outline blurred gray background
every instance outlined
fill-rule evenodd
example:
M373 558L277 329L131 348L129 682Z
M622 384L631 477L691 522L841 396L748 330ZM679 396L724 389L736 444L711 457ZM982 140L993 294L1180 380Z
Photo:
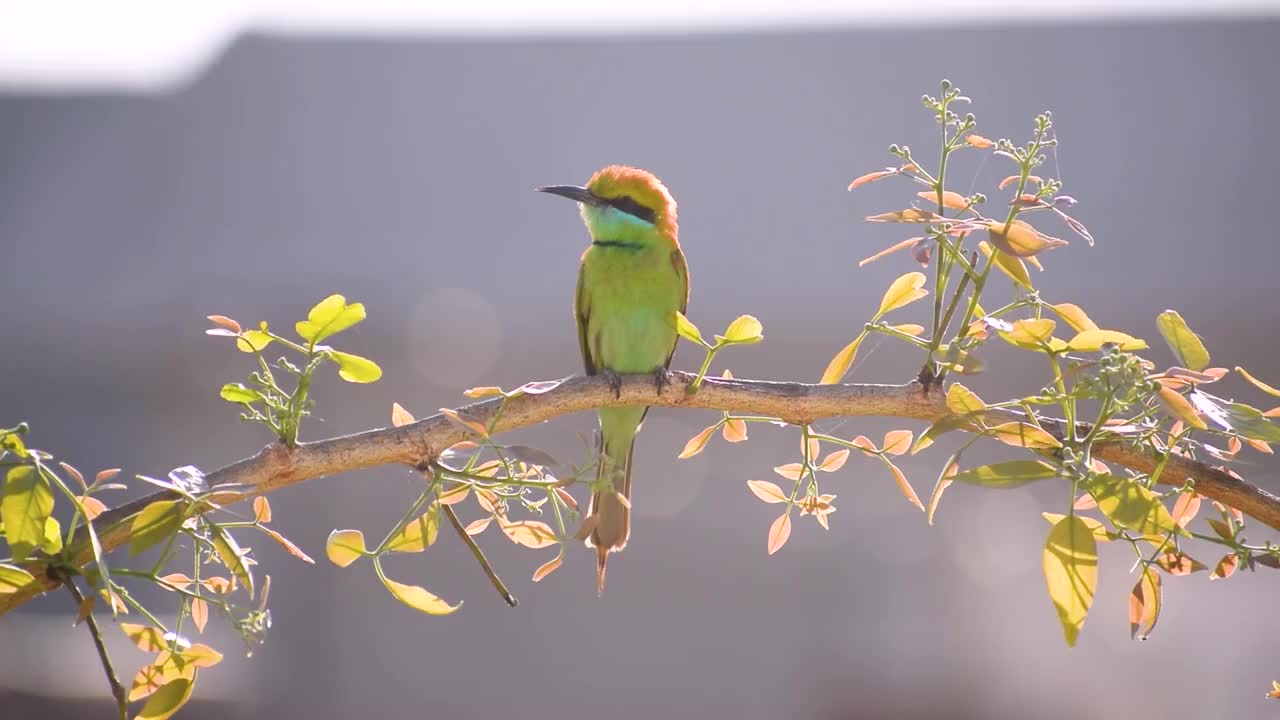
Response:
M983 136L1026 139L1035 112L1052 108L1062 148L1041 174L1060 176L1098 242L1053 251L1035 282L1049 301L1077 301L1101 324L1149 338L1156 362L1171 362L1153 323L1161 309L1178 308L1221 363L1277 380L1274 206L1280 24L1255 19L676 36L449 39L240 36L204 74L170 93L0 94L1 424L31 421L31 441L90 472L108 466L156 476L185 463L211 469L259 450L270 438L217 398L217 388L248 373L246 358L203 332L210 312L287 327L332 291L367 304L370 319L334 344L380 361L386 376L373 387L321 380L318 418L302 429L309 440L387 424L393 400L420 416L463 401L463 388L559 377L579 370L570 301L585 233L571 205L530 191L538 184L583 182L599 166L620 161L653 169L675 193L692 277L691 318L709 332L747 311L764 321L766 342L720 356L738 377L812 380L870 314L891 278L916 267L904 253L859 270L856 261L910 233L900 227L861 223L862 216L902 207L916 189L900 179L845 192L850 178L891 163L887 145L906 142L932 163L937 129L918 100L947 76L972 97ZM324 537L336 526L383 533L415 494L416 477L395 467L308 482L272 496L278 527L321 562L303 566L266 539L249 538L273 582L274 631L249 659L223 627L209 632L229 658L202 676L189 717L559 717L1066 718L1106 714L1170 718L1261 717L1276 710L1262 696L1279 673L1274 575L1170 578L1161 624L1146 643L1128 639L1129 550L1104 545L1098 598L1077 648L1067 649L1041 579L1042 510L1062 510L1067 494L1053 485L1000 493L953 487L933 528L902 497L881 465L855 458L825 485L839 496L830 532L805 517L782 552L765 557L765 532L774 515L744 488L796 454L794 432L753 425L750 443L730 447L719 438L697 459L677 461L682 443L716 415L654 411L638 442L633 543L612 561L607 594L596 598L590 553L573 548L565 568L535 586L528 575L552 553L519 550L491 530L479 540L522 603L507 609L455 536L390 565L392 575L466 605L451 618L424 618L389 597L364 563L342 571L323 560ZM84 629L70 627L71 600L59 593L0 620L0 702L46 717L106 716L108 696ZM990 371L968 383L985 396L1034 390L1045 376L1027 357L994 345L985 355ZM896 383L911 379L920 359L887 341L866 347L852 379ZM586 414L517 434L563 458L581 460ZM970 152L952 168L955 189L993 191L1012 164ZM945 444L901 463L926 498L946 456ZM861 419L819 425L848 437L919 424ZM1254 452L1244 474L1275 493L1277 472ZM1221 392L1267 405L1235 379ZM143 657L116 648L127 677ZM684 346L673 365L693 369L699 356ZM899 313L903 323L925 317L922 303Z

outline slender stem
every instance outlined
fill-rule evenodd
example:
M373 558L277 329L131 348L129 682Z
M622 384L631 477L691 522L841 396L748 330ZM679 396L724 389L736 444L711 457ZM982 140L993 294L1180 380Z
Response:
M100 629L91 611L84 619L92 637L100 659L120 716L124 720L128 719L128 705L127 692L117 676L111 661ZM85 602L85 598L73 580L68 578L64 584L76 601L78 610Z
M454 529L468 546L495 588L510 607L518 606L518 601L509 591L472 537L466 531L451 505L443 505L442 508Z

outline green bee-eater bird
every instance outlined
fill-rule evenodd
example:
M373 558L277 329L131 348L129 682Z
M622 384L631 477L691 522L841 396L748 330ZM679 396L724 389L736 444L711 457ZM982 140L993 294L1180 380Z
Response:
M586 374L607 374L616 392L620 390L619 374L653 373L660 392L667 379L667 369L677 342L676 311L686 311L689 292L687 263L678 241L676 202L664 185L653 174L637 168L615 165L598 170L585 186L550 186L537 189L577 201L592 242L582 256L574 305L579 341ZM629 537L633 443L648 407L626 407L599 409L601 468L581 534L598 555L598 592L603 592L608 554L625 548Z

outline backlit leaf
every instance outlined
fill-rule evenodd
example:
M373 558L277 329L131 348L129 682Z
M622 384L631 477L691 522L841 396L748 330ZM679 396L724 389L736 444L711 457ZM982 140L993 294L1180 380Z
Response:
M884 170L869 172L854 179L848 186L848 190L852 190L865 184L876 181L883 178L898 174L900 170L893 168L888 168Z
M919 336L924 332L925 328L921 325L908 323L909 324L904 324L889 326L891 328L900 332L913 336Z
M335 530L330 533L326 543L326 554L332 563L340 567L346 567L365 554L366 550L362 532L358 530Z
M1210 356L1202 341L1188 326L1180 314L1172 310L1166 310L1158 315L1157 324L1159 331L1181 364L1190 370L1198 371L1207 367L1210 362Z
M1160 577L1154 568L1148 567L1143 568L1138 580L1132 590L1129 599L1129 621L1131 629L1131 639L1147 640L1158 621L1162 603L1162 590Z
M911 247L924 240L924 237L912 237L894 244L878 252L859 261L858 266L862 267L886 256L906 248Z
M907 209L889 212L866 217L865 220L872 222L915 223L922 223L929 222L941 218L933 213L916 208L907 208Z
M1108 542L1113 539L1103 524L1096 519L1084 516L1077 516L1083 521L1093 534L1096 542ZM1058 513L1042 512L1042 516L1053 526L1067 516Z
M1280 396L1280 390L1268 384L1263 382L1247 372L1244 368L1237 366L1235 369L1239 374L1256 387L1269 395Z
M274 339L268 332L260 330L251 330L243 331L241 337L237 338L237 350L247 353L260 352L266 348Z
M1005 223L998 221L985 221L988 232L988 242L1002 252L1019 258L1032 257L1054 248L1067 245L1067 241L1041 233L1028 223L1021 220L1015 220L1006 228Z
M240 383L230 383L223 386L220 391L220 397L228 402L237 403L250 403L259 402L264 399L261 393L255 389L246 386Z
M234 538L225 528L217 525L210 525L210 539L219 558L225 567L229 569L244 588L251 599L254 595L255 589L253 576L248 563L243 556L243 552Z
M705 447L713 434L717 428L717 424L705 428L687 442L678 457L680 459L686 459L694 456L700 453Z
M942 494L953 482L958 470L959 454L950 457L939 477L930 498L926 511L928 524L932 525L934 516L938 507Z
M1215 567L1210 576L1211 580L1228 578L1235 573L1239 565L1239 556L1233 553L1229 553L1222 557Z
M191 598L190 608L191 618L199 633L203 633L208 621L208 606L206 601L201 598Z
M160 630L149 625L145 625L129 623L120 623L119 628L139 649L145 652L158 652L165 649L167 645Z
M818 470L826 472L835 472L844 466L851 452L848 448L843 448L832 452L826 456L818 466ZM907 447L909 447L909 438L908 436Z
M326 354L339 365L339 375L343 380L353 383L371 383L377 381L382 375L382 370L375 362L361 356L329 349Z
M1028 290L1034 289L1030 279L1029 273L1023 260L1010 254L1001 252L997 253L993 261L998 269L1013 280L1017 284ZM987 258L992 258L993 249L990 243L983 241L979 243L979 248Z
M832 384L839 383L852 365L860 344L866 336L865 329L851 342L839 351L831 360L823 373L820 384Z
M1235 432L1244 437L1271 443L1280 442L1280 427L1269 420L1257 409L1241 403L1229 403L1223 408L1230 426ZM1201 392L1195 395L1203 395Z
M925 508L903 472L891 461L887 457L882 455L881 458L892 474L900 490L908 501L924 512Z
M953 413L960 415L985 411L987 407L985 402L971 390L959 383L954 383L948 388L946 402L948 409Z
M393 427L400 427L415 422L414 416L397 402L393 402L391 416L391 420Z
M1062 319L1077 332L1082 332L1088 330L1096 330L1100 328L1077 306L1071 303L1060 303L1055 305L1049 305L1061 319Z
M1050 530L1043 553L1043 570L1049 595L1057 611L1068 647L1074 645L1092 604L1097 582L1097 548L1093 533L1080 517L1068 516L1056 523Z
M1053 320L1046 318L1038 319L1021 319L1014 322L1011 330L1007 332L1000 332L1001 337L1011 344L1024 349L1037 350L1042 350L1052 336L1057 323Z
M0 563L0 595L11 594L24 587L34 581L34 576L24 569L15 565L4 563Z
M1192 427L1202 430L1207 429L1207 424L1194 407L1183 395L1168 387L1161 386L1157 393L1160 403L1170 415L1183 421Z
M430 615L449 615L461 607L462 603L452 606L422 587L418 586L399 583L388 578L382 578L384 584L394 597L410 607Z
M366 316L365 308L362 303L347 304L345 297L338 293L327 297L318 303L309 311L307 320L298 322L295 327L298 335L314 345L329 337L353 326L364 320Z
M785 479L795 481L800 479L804 473L804 465L800 463L790 463L781 466L775 467L774 471Z
M439 411L447 420L456 426L474 433L484 438L488 438L488 431L484 424L467 412L448 408L440 408Z
M1188 575L1208 568L1204 565L1187 554L1180 552L1169 552L1158 557L1155 562L1160 567L1173 576Z
M216 325L233 333L239 333L243 330L238 322L228 317L220 315L210 315L206 318Z
M943 207L962 210L968 207L968 203L965 197L953 191L943 191ZM920 191L916 195L927 202L937 202L937 193L934 191Z
M971 146L980 149L987 149L994 147L995 143L985 137L975 134L969 134L965 139L966 143Z
M1122 351L1134 351L1147 348L1147 344L1142 340L1118 331L1108 330L1087 330L1079 333L1068 342L1068 348L1073 351L1086 352L1101 351L1103 344L1117 344Z
M904 454L910 449L913 436L912 430L894 430L886 432L883 440L883 444L880 451L887 454L897 456Z
M558 542L555 532L545 523L539 521L527 520L512 522L503 522L500 516L499 521L502 530L512 542L529 548L538 549L552 545Z
M1039 427L1023 422L1012 421L997 425L991 428L995 438L1007 444L1019 447L1030 448L1056 448L1061 447L1061 442L1051 434Z
M61 552L63 547L61 528L59 521L53 516L46 518L43 536L40 545L41 550L47 554L55 556Z
M956 473L951 480L984 487L1005 489L1019 487L1028 483L1058 476L1058 470L1047 463L1036 460L1014 460L973 468Z
M747 426L745 421L739 418L731 418L724 422L722 434L726 442L735 443L747 440Z
M425 513L406 524L390 541L386 546L387 550L397 552L421 552L432 545L437 539L440 521L439 514L439 506L433 503Z
M160 500L147 505L132 521L130 535L130 556L136 555L157 544L166 540L180 529L183 521L182 508L176 500Z
M791 522L788 511L777 518L771 525L768 535L768 541L767 550L770 555L776 553L788 540L791 533Z
M677 332L679 336L684 338L699 345L706 346L707 344L703 339L697 327L681 312L677 312Z
M1153 493L1141 484L1129 479L1112 475L1103 475L1095 477L1086 483L1086 488L1094 498L1100 511L1116 526L1129 529L1145 535L1158 535L1168 532L1186 533L1174 520L1170 513Z
M762 340L762 323L752 315L742 315L735 319L727 328L723 336L726 341L732 343L749 344L756 343Z
M956 415L947 415L932 423L918 438L911 451L913 455L930 446L940 436L951 431L970 426L970 420Z
M309 564L314 564L314 560L291 541L280 533L269 528L261 528L267 535L293 556Z
M779 486L772 482L759 480L751 480L747 483L750 491L761 500L767 503L781 503L786 502L789 498Z
M1175 503L1171 512L1172 517L1179 527L1185 528L1197 515L1201 505L1201 496L1192 492L1190 493L1183 493L1179 495Z
M512 392L513 395L519 393L519 394L536 395L544 394L554 389L562 384L564 380L554 380L550 381L532 381L524 384Z
M253 499L253 506L255 522L266 524L270 522L272 518L272 514L269 500L264 496L259 495Z
M883 296L877 315L881 315L904 306L927 295L928 291L922 288L926 281L926 276L920 272L910 272L901 276L894 281Z
M563 559L563 554L561 554L537 568L532 577L532 582L539 582L561 566Z
M48 482L32 465L19 465L9 469L5 477L3 497L0 501L0 517L14 560L23 561L43 542L46 522L54 507L54 496Z
M180 710L190 698L193 690L193 680L185 677L180 677L168 682L150 695L134 720L166 720Z

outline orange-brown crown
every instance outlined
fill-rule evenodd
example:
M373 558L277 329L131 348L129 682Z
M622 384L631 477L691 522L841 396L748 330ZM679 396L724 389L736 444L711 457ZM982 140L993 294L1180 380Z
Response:
M678 233L677 212L677 203L665 185L653 174L643 169L621 165L610 165L593 174L586 186L594 195L609 201L618 201L627 198L653 213L655 229L675 241Z

